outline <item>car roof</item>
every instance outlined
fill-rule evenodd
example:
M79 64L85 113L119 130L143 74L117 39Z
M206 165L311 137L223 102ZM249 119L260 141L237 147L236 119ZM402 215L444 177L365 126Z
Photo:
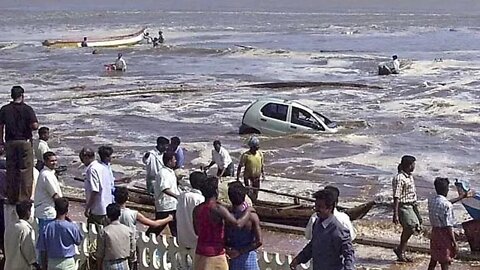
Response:
M313 109L305 105L295 101L283 99L275 98L261 98L263 99L259 99L253 103L258 103L265 104L271 102L273 102L288 105L295 105L304 109L311 111L313 111Z

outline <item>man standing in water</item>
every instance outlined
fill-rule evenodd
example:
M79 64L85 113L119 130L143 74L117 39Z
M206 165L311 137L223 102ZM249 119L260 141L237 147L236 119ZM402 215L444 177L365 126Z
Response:
M6 148L7 188L7 197L10 204L14 204L20 201L30 200L32 196L33 180L33 153L31 140L32 138L32 131L38 129L38 121L32 108L24 103L24 89L20 86L13 86L11 90L11 97L14 100L0 109L0 153ZM4 134L5 138L6 144L4 141Z
M400 223L403 229L399 246L393 250L398 257L398 261L407 262L412 262L412 260L404 255L408 241L415 232L420 232L422 221L417 206L417 197L414 180L412 174L415 168L415 157L407 155L402 157L401 162L398 166L398 174L394 177L392 182L394 205L393 222L396 224Z
M87 37L84 37L82 42L81 43L81 47L88 47L87 41Z
M399 74L400 70L400 60L399 62L398 57L397 55L393 55L392 58L392 73L395 74Z
M259 150L259 139L255 137L251 137L248 143L250 149L244 153L241 156L237 171L237 176L236 178L238 182L240 176L242 167L245 166L243 177L244 175L244 181L246 187L251 186L255 188L260 188L260 176L263 180L265 179L264 172L264 161L263 154ZM255 202L258 196L258 190L251 190L249 193L250 198Z
M115 70L120 71L126 71L127 67L126 61L123 58L123 57L122 53L118 53L118 56L116 61L114 65L115 69Z
M146 182L147 190L150 194L154 194L153 184L152 184L155 180L156 175L159 175L160 169L164 166L163 161L163 155L166 151L169 145L169 140L165 137L162 136L157 138L157 142L156 147L148 152L143 156L142 160L146 167Z
M222 147L221 143L218 139L213 142L214 149L212 151L212 160L209 165L208 165L204 168L207 170L212 166L217 163L217 177L221 177L232 176L234 175L234 165L229 153L224 147Z

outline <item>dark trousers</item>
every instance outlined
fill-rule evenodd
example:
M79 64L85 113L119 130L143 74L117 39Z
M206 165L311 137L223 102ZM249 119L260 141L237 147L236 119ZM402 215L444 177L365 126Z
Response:
M174 210L175 211L156 212L155 216L155 220L163 219L168 217L168 215L172 215L173 216L173 220L172 221L168 223L169 228L173 236L177 236L176 216L176 211ZM162 226L156 227L149 227L147 231L146 232L147 236L153 233L158 236L161 232L165 229L166 225Z
M7 178L6 186L7 188L7 196L9 203L16 203L20 201L28 200L32 197L33 179L33 152L31 142L24 140L13 140L6 142L6 156Z
M258 189L260 188L260 177L252 177L248 178L244 178L244 183L246 187L251 186ZM258 190L254 190L250 189L247 194L251 199L255 203L258 197Z
M224 173L222 174L224 175L220 175L221 171L223 170L219 168L217 171L217 176L220 177L225 177L229 176L233 177L234 175L234 165L232 161L227 168L226 168Z

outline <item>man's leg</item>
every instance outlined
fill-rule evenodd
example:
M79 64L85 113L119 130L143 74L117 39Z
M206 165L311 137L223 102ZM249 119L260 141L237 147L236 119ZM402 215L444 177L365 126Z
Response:
M173 216L173 220L170 222L168 224L171 234L176 237L177 235L177 224L176 215L176 211L171 211L167 213L170 214ZM168 215L167 216L168 218Z
M251 179L252 185L252 187L259 189L260 187L260 178L253 178L255 179ZM253 190L251 198L254 203L257 200L259 191L257 190Z
M405 253L408 241L413 234L413 230L407 227L404 227L402 232L399 246L394 250L396 252L395 253L400 261L410 261L412 260L406 257L405 258Z
M434 270L437 264L437 261L436 261L431 258L428 266L428 270Z
M18 177L19 172L17 164L19 164L17 160L19 157L16 145L14 141L10 141L6 143L6 193L9 204L16 204L19 200L20 187L19 176Z
M19 143L19 151L20 157L19 162L20 184L21 182L20 188L19 201L32 199L33 183L33 151L31 143L27 141L23 142Z
M449 268L450 263L441 263L441 270L448 270Z

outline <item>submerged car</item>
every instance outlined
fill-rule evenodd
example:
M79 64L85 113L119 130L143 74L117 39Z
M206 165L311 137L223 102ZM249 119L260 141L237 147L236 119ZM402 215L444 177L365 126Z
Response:
M329 133L333 133L337 132L337 124L321 114L304 105L297 102L279 99L275 99L269 98L256 101L249 106L245 112L242 120L242 124L239 129L239 134L249 134L254 133L258 134L281 135L295 133L315 133L320 132Z

